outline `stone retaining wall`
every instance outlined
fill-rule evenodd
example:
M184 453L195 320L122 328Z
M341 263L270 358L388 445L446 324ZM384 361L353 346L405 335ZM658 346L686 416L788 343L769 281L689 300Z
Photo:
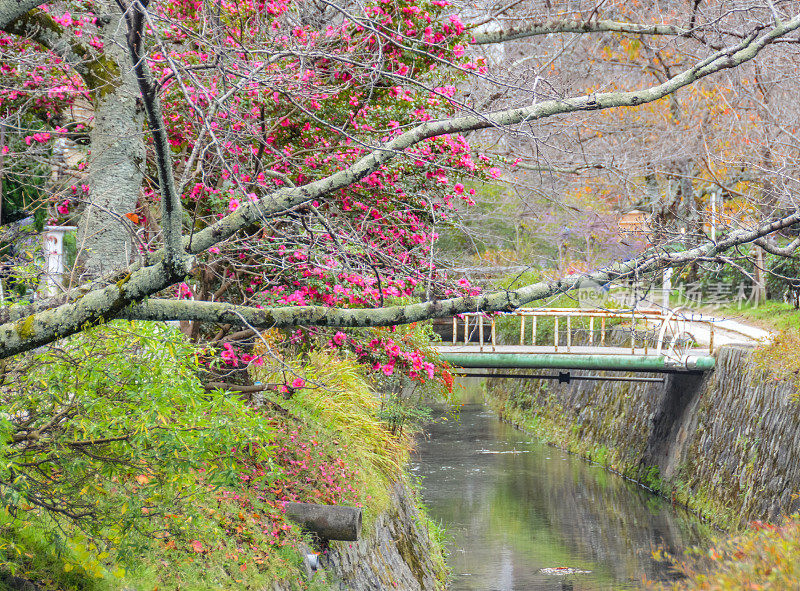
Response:
M332 550L322 561L322 567L333 574L334 583L331 588L344 590L363 591L396 589L402 591L432 591L442 588L446 573L442 572L441 563L434 560L434 549L427 530L422 524L412 493L405 485L397 483L392 491L390 508L378 517L369 535L354 543L340 542L332 543Z

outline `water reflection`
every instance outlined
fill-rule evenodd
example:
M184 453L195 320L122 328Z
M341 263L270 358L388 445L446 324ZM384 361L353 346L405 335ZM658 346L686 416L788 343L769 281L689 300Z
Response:
M442 521L453 539L450 563L456 577L451 589L469 591L638 589L643 576L666 581L671 576L665 566L652 560L651 550L659 545L673 552L699 542L709 533L691 515L675 512L665 501L606 471L553 448L529 441L524 434L500 422L481 404L469 404L462 407L460 417L438 422L428 428L428 438L420 443L413 469L423 478L423 498L434 518ZM591 572L587 574L543 574L542 569L564 567Z

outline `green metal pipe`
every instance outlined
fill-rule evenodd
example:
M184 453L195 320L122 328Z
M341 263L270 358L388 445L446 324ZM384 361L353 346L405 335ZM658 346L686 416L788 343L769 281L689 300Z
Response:
M687 364L679 364L662 356L628 355L593 355L571 354L533 354L441 352L441 358L455 366L467 368L519 368L542 369L579 369L621 371L647 371L652 372L697 371L713 370L716 360L710 356L699 356L691 358Z

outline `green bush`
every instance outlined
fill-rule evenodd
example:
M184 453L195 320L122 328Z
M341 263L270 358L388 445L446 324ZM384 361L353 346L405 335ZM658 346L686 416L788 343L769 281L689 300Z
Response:
M54 560L63 564L63 572L79 571L90 579L113 576L116 561L133 559L154 540L171 537L203 539L202 520L193 518L198 494L214 486L237 482L241 459L267 453L258 443L270 439L267 424L235 397L205 391L198 378L197 352L176 329L155 323L117 322L85 332L38 353L6 362L0 387L0 436L2 440L0 470L0 570L15 572L23 563L35 571L37 566L23 557L35 555L35 561Z
M743 257L736 260L737 266L729 264L692 269L688 268L680 275L680 279L686 281L693 286L699 287L703 295L711 294L722 285L724 293L729 294L732 299L743 289L743 293L749 297L752 291L755 268L752 257ZM765 264L767 271L765 278L767 297L773 300L782 300L789 287L800 285L800 258L794 257L786 257L765 253Z

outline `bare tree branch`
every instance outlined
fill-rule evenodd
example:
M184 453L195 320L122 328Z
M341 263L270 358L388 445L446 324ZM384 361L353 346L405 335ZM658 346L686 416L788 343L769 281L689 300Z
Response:
M230 215L193 235L190 253L196 254L231 236L241 228L256 222L262 217L277 214L355 183L415 144L433 137L495 127L502 127L544 119L557 115L592 110L637 106L658 100L702 78L726 69L732 68L752 59L765 47L778 38L800 27L800 15L760 37L753 36L732 47L715 53L699 63L659 85L638 91L599 93L586 96L539 102L531 106L478 115L474 115L424 123L406 132L363 157L351 166L328 177L300 187L279 190L255 202L245 204ZM157 261L164 253L156 253Z
M642 24L607 20L578 20L566 19L529 23L519 27L489 28L479 31L475 31L473 35L473 43L477 45L500 43L517 39L559 33L604 33L608 32L665 36L690 36L693 30L671 25L646 25Z
M639 274L682 265L701 259L712 259L722 252L739 245L754 242L774 232L800 223L800 212L763 225L754 230L737 230L719 242L707 242L694 248L679 252L666 252L662 250L651 250L641 256L585 275L528 285L515 290L505 290L479 296L462 297L414 304L373 309L341 309L318 306L291 306L266 309L259 309L223 303L185 300L168 300L152 299L129 307L120 314L122 318L159 321L196 319L214 322L226 322L262 328L287 328L301 326L351 327L388 326L471 312L508 312L532 302L586 286L595 286Z
M165 246L165 263L179 267L185 255L181 239L182 205L175 183L171 150L167 133L163 121L163 114L158 93L158 89L149 70L144 51L144 38L146 14L145 6L142 2L135 0L127 12L120 2L128 27L127 42L136 78L147 116L148 125L153 136L161 197L162 219L161 223Z

